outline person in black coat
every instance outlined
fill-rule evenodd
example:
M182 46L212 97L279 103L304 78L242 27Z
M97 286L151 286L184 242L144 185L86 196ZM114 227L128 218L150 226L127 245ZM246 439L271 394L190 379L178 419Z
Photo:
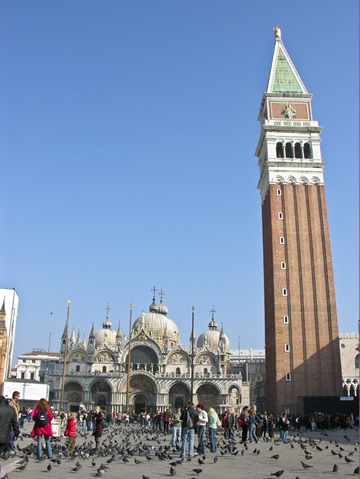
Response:
M15 409L11 406L7 404L5 397L1 395L0 398L0 455L4 448L4 446L10 442L10 430L12 426L14 433L14 440L18 437L20 433L17 415ZM1 472L1 464L0 466L0 474Z
M4 396L0 396L0 453L1 453L5 444L9 443L10 439L10 426L12 425L14 432L14 438L18 437L20 433L16 412L14 408L7 404L6 400Z

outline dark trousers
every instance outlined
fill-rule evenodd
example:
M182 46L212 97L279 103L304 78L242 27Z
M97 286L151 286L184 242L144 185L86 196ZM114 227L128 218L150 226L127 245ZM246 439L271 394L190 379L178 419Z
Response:
M248 428L247 424L244 423L242 427L242 440L244 443L247 439Z

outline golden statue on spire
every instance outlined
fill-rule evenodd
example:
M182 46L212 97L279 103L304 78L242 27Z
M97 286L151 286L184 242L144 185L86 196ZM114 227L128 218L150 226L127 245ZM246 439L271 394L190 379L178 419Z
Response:
M273 28L273 29L275 33L275 38L281 38L281 30L280 28L276 26L276 27Z

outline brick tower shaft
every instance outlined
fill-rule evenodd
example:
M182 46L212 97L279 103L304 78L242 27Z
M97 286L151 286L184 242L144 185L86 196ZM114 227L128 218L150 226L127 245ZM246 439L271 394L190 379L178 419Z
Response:
M281 32L277 28L273 60L267 90L264 94L258 118L261 123L261 132L256 154L259 158L260 176L258 187L261 191L262 205L265 312L266 377L267 385L267 410L275 414L284 411L297 412L298 396L335 396L341 394L341 371L334 281L323 175L324 164L321 157L320 142L321 127L312 118L311 99L281 40Z

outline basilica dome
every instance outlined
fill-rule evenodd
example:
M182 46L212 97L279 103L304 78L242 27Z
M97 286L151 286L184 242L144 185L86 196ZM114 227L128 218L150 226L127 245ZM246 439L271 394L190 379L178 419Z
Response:
M197 348L207 347L211 350L216 351L219 349L219 343L220 339L223 339L225 343L225 350L228 354L230 351L230 342L228 338L225 334L223 328L220 330L217 329L218 323L212 319L209 324L209 329L200 335L197 341Z
M142 312L141 316L134 321L133 328L134 334L138 334L142 330L150 337L161 344L166 337L170 343L178 343L180 339L179 332L177 326L173 320L167 316L168 308L161 303L159 306L156 305L154 299L153 302L150 306L148 313Z
M106 319L103 323L103 328L95 332L95 345L96 347L104 345L109 346L115 346L116 344L116 340L117 332L112 329L112 324L109 320L107 315Z

